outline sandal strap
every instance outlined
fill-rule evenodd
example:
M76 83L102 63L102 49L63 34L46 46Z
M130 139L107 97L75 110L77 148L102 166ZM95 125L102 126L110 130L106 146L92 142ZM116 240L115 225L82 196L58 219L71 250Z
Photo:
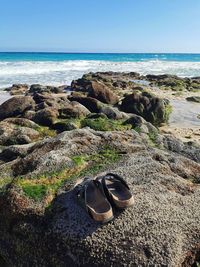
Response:
M82 206L88 211L88 208L86 204L86 192L88 185L88 184L90 181L90 177L86 177L82 183L77 185L75 188L75 192L79 202L81 205Z
M106 179L110 180L114 178L114 179L119 181L124 185L130 190L130 189L127 183L120 175L112 173L108 173L102 178L106 180Z

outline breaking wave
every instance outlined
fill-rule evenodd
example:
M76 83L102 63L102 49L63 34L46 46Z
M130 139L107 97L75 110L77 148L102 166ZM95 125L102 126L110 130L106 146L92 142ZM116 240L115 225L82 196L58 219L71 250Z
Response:
M118 71L127 72L131 71L138 72L142 74L175 74L182 77L200 76L200 62L188 62L157 60L151 60L132 62L120 62L96 60L67 60L65 61L0 61L0 88L4 88L9 86L15 83L24 83L31 84L36 83L54 85L70 84L73 79L80 78L83 74L88 72L105 71Z

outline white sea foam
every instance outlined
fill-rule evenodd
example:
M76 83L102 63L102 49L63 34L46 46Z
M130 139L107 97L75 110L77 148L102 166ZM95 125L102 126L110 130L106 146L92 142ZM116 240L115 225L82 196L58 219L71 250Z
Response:
M0 88L7 87L14 83L26 83L30 84L37 83L53 85L70 84L72 80L81 77L85 73L92 71L94 72L99 71L133 71L138 72L142 74L175 74L183 77L200 76L200 62L188 62L168 61L154 60L150 61L130 62L97 61L90 60L70 60L66 61L24 61L6 62L0 61Z

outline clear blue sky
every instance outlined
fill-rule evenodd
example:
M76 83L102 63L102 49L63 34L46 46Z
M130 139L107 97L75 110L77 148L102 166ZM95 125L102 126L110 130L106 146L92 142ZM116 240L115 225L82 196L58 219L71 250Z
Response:
M92 52L200 52L200 0L0 0L0 51L47 51Z

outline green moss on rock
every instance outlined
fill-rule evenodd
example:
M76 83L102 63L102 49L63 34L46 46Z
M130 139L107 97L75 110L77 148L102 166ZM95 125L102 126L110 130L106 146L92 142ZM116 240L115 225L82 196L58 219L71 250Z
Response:
M30 198L36 201L40 201L49 195L53 197L48 198L51 200L56 193L64 184L72 182L72 180L91 174L97 173L104 167L110 164L115 162L121 158L121 155L115 150L111 148L107 147L97 153L90 155L76 155L71 158L75 165L71 168L64 168L57 172L53 172L44 174L31 179L24 177L20 177L16 179L16 184L21 187L25 195Z
M51 129L48 127L42 126L37 127L36 129L40 134L41 138L50 137L55 137L56 135L56 131L52 129Z
M105 118L101 118L91 119L87 118L81 121L81 127L89 127L97 131L121 131L131 129L131 125L123 125L124 120L113 120Z

